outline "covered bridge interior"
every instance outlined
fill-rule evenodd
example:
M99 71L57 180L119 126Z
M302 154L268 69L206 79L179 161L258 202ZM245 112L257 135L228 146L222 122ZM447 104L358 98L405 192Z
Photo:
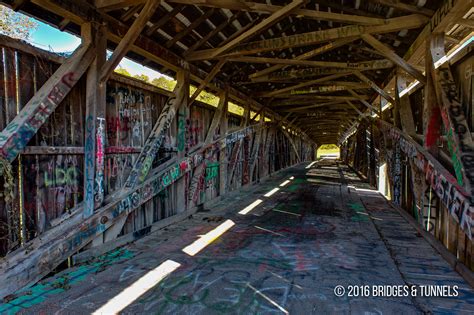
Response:
M384 311L472 311L474 306L474 193L473 94L473 69L474 9L470 0L265 0L70 0L1 0L2 4L81 38L81 45L70 55L62 57L0 34L0 300L0 313L52 310L106 313L126 312L203 313L296 313ZM378 301L374 297L358 304L333 294L334 285L459 285L460 294L453 299L424 300L420 297ZM113 72L124 56L177 80L172 92ZM317 148L326 144L338 144L340 160L316 159ZM218 96L218 104L208 105L198 97L203 90ZM240 229L239 224L248 224L246 215L259 222L257 230ZM224 300L218 293L227 291L229 284L240 297ZM127 289L142 284L152 272L153 284L130 293ZM78 302L82 286L95 293ZM275 252L284 253L287 265L278 264ZM272 280L254 280L264 272L275 275ZM209 240L201 249L190 246L201 240ZM211 281L209 271L226 273ZM218 269L231 263L242 269ZM297 293L281 286L290 281ZM169 258L175 247L182 257ZM110 287L94 291L104 280ZM234 242L225 240L225 233L233 233ZM284 246L274 237L289 238ZM279 250L264 256L273 245ZM272 221L273 228L262 226ZM145 256L151 247L154 255Z

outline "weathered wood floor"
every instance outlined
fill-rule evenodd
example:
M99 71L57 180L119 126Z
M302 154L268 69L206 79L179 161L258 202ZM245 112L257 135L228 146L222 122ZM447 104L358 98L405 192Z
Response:
M474 291L413 228L377 193L373 191L345 166L330 162L322 162L306 170L307 163L280 173L266 182L231 195L211 208L209 212L199 213L188 219L99 258L92 262L69 269L29 289L19 293L8 303L0 305L0 313L49 314L75 314L90 313L107 306L107 311L122 309L125 314L285 314L311 314L334 313L369 314L393 313L404 314L431 312L436 313L474 313ZM459 297L347 297L337 297L334 293L335 286L362 285L406 285L458 285ZM182 250L216 227L231 227L221 236L193 257ZM167 260L180 266L160 282L153 286L159 274L151 272ZM138 298L133 299L134 290L146 290L136 286L151 280L151 288ZM272 195L266 194L276 188L280 188ZM109 301L118 295L114 305ZM252 209L246 207L252 204L257 205ZM263 200L258 206L256 200ZM246 214L238 214L245 209Z

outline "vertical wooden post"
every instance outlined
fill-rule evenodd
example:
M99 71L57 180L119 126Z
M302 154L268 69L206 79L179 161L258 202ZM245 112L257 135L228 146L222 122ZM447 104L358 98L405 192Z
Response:
M250 119L250 104L248 103L246 103L244 109L244 111L240 126L243 127L247 127L249 123Z
M227 174L227 170L226 147L226 142L224 138L220 144L219 159L219 196L223 196L226 192ZM220 133L221 137L225 137L228 131L228 100L229 86L226 86L226 90L225 101L220 123Z
M177 80L183 81L183 91L184 95L183 102L178 112L176 145L178 151L177 156L180 161L183 158L187 155L189 148L189 139L190 133L187 129L191 127L189 123L190 115L190 103L189 86L190 88L189 79L190 75L188 70L186 69L177 75ZM179 180L176 185L176 205L178 213L185 212L188 206L186 195L186 189L187 175Z
M432 73L433 63L430 50L430 44L431 40L428 39L426 44L425 63L425 67L426 83L424 87L423 121L424 147L436 158L438 157L439 149L436 142L439 136L439 130L441 126L441 119L439 107L436 96L435 87L434 88Z
M105 26L101 25L96 22L92 22L83 25L81 30L83 41L89 42L96 47L96 55L87 73L86 94L86 123L84 145L84 209L83 216L87 218L91 216L96 208L102 204L104 196L104 165L105 143L105 96L106 82L99 83L100 70L105 62L106 50L106 45Z

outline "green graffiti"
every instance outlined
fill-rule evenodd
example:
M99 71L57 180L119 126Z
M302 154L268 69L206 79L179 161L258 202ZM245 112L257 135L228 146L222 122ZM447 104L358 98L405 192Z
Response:
M205 179L208 180L209 180L213 179L217 177L219 173L219 163L217 162L213 163L211 163L207 164L206 171L206 175Z
M80 266L69 272L64 273L59 277L50 281L37 284L29 288L21 290L15 294L15 298L3 304L0 304L0 314L15 314L20 311L24 310L45 301L48 296L58 294L66 291L73 285L83 281L89 274L101 272L109 266L118 262L129 259L133 257L133 253L125 249L117 249L117 250L110 252L99 257L94 262Z
M362 204L358 203L348 203L347 206L355 212L351 219L352 222L365 222L369 221L369 216L367 212L366 213L365 208Z
M460 156L458 148L455 145L454 139L453 132L452 128L450 128L447 134L448 149L450 153L457 180L460 185L463 186L463 178L462 169L463 167L458 157Z
M298 178L294 180L290 186L288 186L288 190L291 192L294 192L300 189L300 186L307 182L307 180L302 178Z

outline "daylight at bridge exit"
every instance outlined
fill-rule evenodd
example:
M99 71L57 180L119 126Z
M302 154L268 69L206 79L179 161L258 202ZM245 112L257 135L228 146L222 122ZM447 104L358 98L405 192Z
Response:
M0 0L0 315L8 314L226 314L474 314L474 0Z

